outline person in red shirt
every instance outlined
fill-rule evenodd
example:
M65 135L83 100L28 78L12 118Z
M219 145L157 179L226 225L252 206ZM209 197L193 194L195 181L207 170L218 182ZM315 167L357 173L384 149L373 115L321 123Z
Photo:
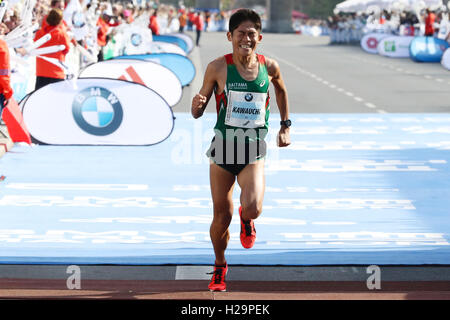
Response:
M434 29L434 25L436 18L435 14L429 9L426 9L427 15L425 19L425 36L433 36L435 31Z
M160 33L159 24L157 20L157 15L158 11L156 8L155 10L151 16L150 19L148 28L149 27L151 30L153 35L159 35Z
M98 61L103 61L103 47L106 46L107 42L109 41L108 36L109 28L112 27L118 26L121 22L117 19L113 24L111 21L112 17L112 13L108 13L105 11L99 18L96 25L98 26L97 38L97 42L100 48L98 56Z
M51 36L51 39L42 45L41 48L58 45L64 45L65 47L62 51L46 54L42 56L58 59L62 64L65 60L65 57L69 51L70 45L70 40L62 24L62 19L63 15L61 9L52 9L46 19L47 25L36 32L34 39L34 42L50 32ZM39 57L36 57L36 83L35 90L36 90L48 84L64 80L65 78L65 71L60 67Z
M187 15L188 20L187 21L187 29L188 31L192 31L193 30L193 26L195 18L195 12L191 9Z
M50 9L58 9L62 11L63 12L65 8L65 2L62 0L52 0L50 4ZM47 16L44 16L42 21L41 28L47 27L47 21L46 23ZM63 19L61 23L66 29L66 31L68 30L68 26L65 20Z
M199 42L202 30L204 29L204 20L202 16L201 12L197 12L197 13L194 19L194 24L196 28L196 46L199 46Z
M7 104L9 99L13 96L13 90L10 84L10 61L9 50L7 44L4 40L0 39L0 119L1 121L2 112L4 108Z

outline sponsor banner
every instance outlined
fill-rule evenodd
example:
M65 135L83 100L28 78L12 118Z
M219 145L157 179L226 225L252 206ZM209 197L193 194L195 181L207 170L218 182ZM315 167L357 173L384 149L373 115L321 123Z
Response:
M170 43L178 46L182 49L187 53L189 52L187 42L183 39L182 38L171 35L153 35L153 41Z
M187 45L187 52L190 53L194 48L194 41L192 37L185 33L172 33L168 35L172 36L177 37L185 41Z
M151 52L152 33L150 29L137 26L131 26L126 28L125 33L118 37L119 46L123 49L123 53L127 55L134 54L145 54Z
M450 49L447 49L444 53L442 58L441 63L446 69L450 70Z
M408 58L410 54L409 47L414 37L410 36L391 36L383 39L379 42L377 49L379 54L383 56L401 58Z
M195 66L189 58L185 56L173 53L155 53L153 54L140 55L120 56L114 58L117 59L136 59L155 62L160 64L165 67L168 68L176 74L180 81L183 86L189 85L193 80L195 76L196 72Z
M187 54L184 50L177 45L172 43L165 42L159 41L152 41L150 44L150 53L174 53L186 56Z
M363 50L369 53L375 54L379 53L378 52L377 48L380 41L385 38L391 35L383 33L382 33L370 33L366 35L361 39L361 46Z
M447 48L449 48L449 44L444 40L432 37L426 37L415 37L411 43L410 48L410 56L413 61L420 62L440 62L444 53Z
M64 81L50 84L30 94L23 105L23 117L31 135L37 143L57 145L150 145L158 143L164 140L171 134L174 124L174 118L171 108L159 94L146 86L121 80L94 78L78 79L75 83L71 81Z
M81 71L79 78L104 78L119 79L142 84L154 90L164 98L170 106L174 106L180 101L182 94L182 85L176 74L169 69L157 63L148 61L128 59L113 59L89 65Z

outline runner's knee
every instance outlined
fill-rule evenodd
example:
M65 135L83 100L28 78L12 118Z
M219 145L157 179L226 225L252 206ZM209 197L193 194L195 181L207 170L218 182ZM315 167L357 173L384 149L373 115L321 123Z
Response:
M242 207L244 218L249 219L255 219L259 217L259 216L262 212L262 203L258 203L257 201L253 201L251 202L246 204L242 204Z
M213 223L216 223L227 226L231 223L233 212L233 206L228 203L223 203L225 204L214 204L214 216Z

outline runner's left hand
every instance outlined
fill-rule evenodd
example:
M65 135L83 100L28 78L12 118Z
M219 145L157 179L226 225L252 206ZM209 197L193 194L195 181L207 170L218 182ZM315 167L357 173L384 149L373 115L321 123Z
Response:
M277 145L280 147L286 147L290 145L291 143L290 139L289 128L281 127L277 137Z

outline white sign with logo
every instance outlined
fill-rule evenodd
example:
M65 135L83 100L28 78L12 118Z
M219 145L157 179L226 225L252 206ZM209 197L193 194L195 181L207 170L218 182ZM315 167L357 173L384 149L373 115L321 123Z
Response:
M370 33L366 35L361 39L361 46L363 50L369 53L375 54L379 53L378 52L377 48L380 41L385 38L389 36L389 34L381 33Z
M32 137L40 143L56 145L150 145L158 143L164 140L171 134L174 124L173 114L169 105L159 94L145 86L121 80L94 78L78 79L75 88L72 81L62 81L48 85L32 93L25 102L23 109L23 115L24 121Z
M127 59L113 59L89 65L81 71L79 78L88 78L92 77L99 78L107 78L124 80L142 84L154 90L164 98L170 106L176 105L180 100L182 96L182 85L179 79L173 71L155 62L141 60Z
M124 55L139 54L146 54L151 52L152 33L150 29L137 26L130 26L125 29L123 36L119 39L121 39L121 43L120 45L123 49Z
M414 37L410 36L391 36L382 39L379 43L377 48L380 55L389 57L404 58L409 58L410 54L409 47Z

